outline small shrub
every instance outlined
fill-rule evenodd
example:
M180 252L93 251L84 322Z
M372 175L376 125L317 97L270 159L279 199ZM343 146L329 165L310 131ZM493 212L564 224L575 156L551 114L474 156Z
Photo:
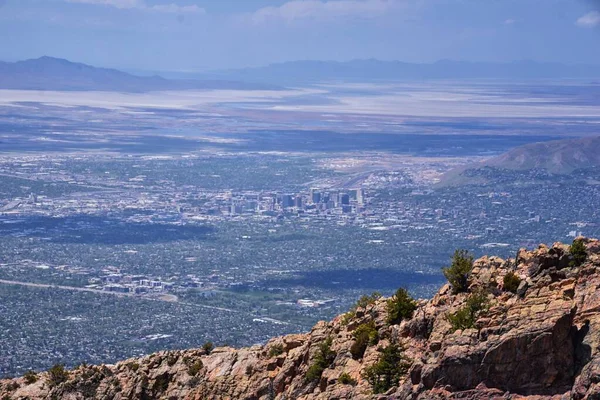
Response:
M252 375L254 370L253 371L253 366L251 365L247 365L245 371L246 375L250 376Z
M284 353L284 350L283 345L279 344L274 344L276 345L271 346L269 350L269 357L276 357Z
M170 367L174 365L177 361L178 357L176 355L172 354L171 354L167 356L167 363Z
M202 347L202 348L206 353L207 355L211 353L214 348L214 346L212 342L208 341L209 342L204 343Z
M381 354L379 360L374 364L366 368L364 374L365 379L371 384L374 393L383 393L398 384L400 377L407 373L409 365L404 355L404 348L396 343L390 343L387 347L378 349Z
M489 309L489 301L486 293L482 291L482 292L473 293L468 297L464 306L454 313L448 315L448 319L452 327L452 331L468 329L475 327L475 323L479 317Z
M347 325L356 315L356 310L359 308L365 308L370 305L374 304L374 303L383 296L378 292L374 292L370 295L364 295L360 297L357 301L347 313L345 313L341 321L342 325Z
M572 267L578 267L586 261L587 257L586 247L584 243L581 239L575 239L570 247L569 252L572 258L570 265Z
M131 362L128 364L128 368L134 372L137 372L139 368L139 363L135 362Z
M468 288L468 279L473 267L473 256L466 250L456 250L452 258L452 264L448 267L442 268L443 274L451 285L454 293L466 292Z
M341 324L345 326L349 324L352 319L355 318L356 314L357 313L353 310L352 310L350 311L349 311L344 314L343 315L341 322Z
M62 364L56 364L48 370L48 382L51 387L56 386L68 380L69 375Z
M159 375L156 377L154 383L152 387L152 390L156 396L156 398L159 398L158 394L160 393L164 393L168 388L170 384L171 378L171 376L165 373L166 374Z
M187 373L191 376L195 376L200 372L203 367L203 364L201 360L196 360L195 362L191 363L188 367Z
M118 392L122 391L122 387L120 381L118 379L114 378L114 379L111 383L115 391Z
M407 290L403 288L399 288L391 299L388 300L387 305L387 322L391 324L398 324L404 319L408 319L412 318L413 314L417 307L416 303L412 297L409 294Z
M357 382L347 373L345 372L339 376L338 381L340 384L347 385L356 385Z
M470 310L466 307L462 307L457 311L448 315L448 320L452 327L452 331L462 330L474 327L474 318Z
M370 321L370 322L359 325L353 333L354 341L350 349L353 359L357 360L362 358L368 346L377 344L379 340L378 332L375 325L374 321Z
M306 380L313 382L317 381L321 378L323 371L331 365L335 359L336 353L331 350L332 339L333 338L329 337L320 344L317 352L314 358L313 362L309 368L306 375Z
M376 301L382 297L381 293L377 292L374 292L370 295L364 295L359 298L356 303L354 307L354 309L361 308L365 308L370 305L374 304Z
M509 272L504 276L503 281L503 286L504 290L509 292L516 293L519 286L521 282L521 280L516 274L512 272Z
M310 382L315 382L319 380L320 379L325 368L317 364L318 363L314 363L308 368L306 376L306 380Z
M35 371L31 370L28 370L24 375L24 380L27 385L32 384L38 381L38 377Z

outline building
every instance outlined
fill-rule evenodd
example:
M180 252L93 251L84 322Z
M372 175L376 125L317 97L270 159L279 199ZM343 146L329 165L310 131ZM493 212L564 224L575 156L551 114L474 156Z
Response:
M311 201L313 204L317 204L321 202L321 193L316 189L311 189Z
M356 200L359 205L363 205L364 203L364 192L362 188L360 188L356 190Z
M340 193L339 196L339 203L341 206L345 206L350 205L350 196L346 193Z
M283 196L282 194L282 200L281 202L282 208L286 208L293 207L294 205L294 199L293 195L288 194L284 194Z

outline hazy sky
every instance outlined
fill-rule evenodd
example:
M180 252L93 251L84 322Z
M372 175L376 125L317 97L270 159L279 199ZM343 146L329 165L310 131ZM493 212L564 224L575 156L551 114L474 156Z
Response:
M360 58L428 62L444 59L480 61L509 61L525 59L574 63L600 63L600 1L570 0L0 0L0 59L10 61L49 55L102 66L156 70L190 71L217 68L233 68L302 59L345 60Z

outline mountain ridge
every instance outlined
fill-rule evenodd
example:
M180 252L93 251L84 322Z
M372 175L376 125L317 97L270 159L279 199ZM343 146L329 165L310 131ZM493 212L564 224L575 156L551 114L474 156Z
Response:
M38 58L14 62L0 62L0 89L31 90L53 90L76 91L94 90L136 92L199 89L276 90L291 84L305 84L329 81L357 82L488 79L525 80L548 79L600 79L600 68L592 65L572 65L524 60L504 63L440 60L433 63L414 63L399 61L385 61L374 59L359 59L347 61L330 61L310 60L290 61L270 64L266 66L219 70L195 73L166 71L146 73L129 73L118 69L97 67L56 57L44 56Z
M440 186L451 185L473 184L486 183L489 179L483 176L495 172L501 174L505 172L536 171L557 176L567 176L577 170L585 170L591 168L600 167L600 136L591 136L589 137L555 140L528 144L514 148L498 156L474 164L458 167L446 173L441 179Z
M95 67L84 63L74 62L65 59L43 56L43 57L10 63L6 62L0 62L0 89L25 90L87 91L105 91L140 92L174 90L195 90L222 89L251 90L277 90L282 89L274 85L258 84L225 80L170 80L157 75L151 76L137 76L116 69Z
M594 136L575 139L569 139L529 144L519 147L486 162L486 165L499 168L514 169L544 169L552 173L563 174L567 174L577 169L588 167L600 166L600 136Z
M71 371L54 368L48 372L0 381L0 397L19 399L249 399L263 400L278 399L474 399L591 399L600 397L600 295L600 240L577 238L578 247L557 243L532 250L521 249L513 260L484 256L474 262L467 281L467 293L455 293L449 284L444 285L432 299L419 301L411 318L391 322L388 299L373 298L359 304L351 313L339 316L329 322L319 322L309 333L273 338L268 343L240 349L225 347L160 352L145 357L126 360L113 365L89 366L83 365ZM377 394L373 394L372 366L381 364L393 342L405 350L396 365L407 363L406 368ZM472 305L472 298L483 293L490 305L469 326L456 328L450 317ZM368 341L357 355L356 344L361 330L370 332Z
M331 61L309 60L291 61L271 64L267 66L225 70L201 74L197 76L226 77L233 79L251 79L258 82L267 81L282 83L299 82L313 82L331 80L379 80L470 79L555 79L569 78L592 79L600 77L600 68L592 65L573 65L525 60L504 63L440 60L433 63L414 63L399 61L385 61L374 59L358 59L347 61Z

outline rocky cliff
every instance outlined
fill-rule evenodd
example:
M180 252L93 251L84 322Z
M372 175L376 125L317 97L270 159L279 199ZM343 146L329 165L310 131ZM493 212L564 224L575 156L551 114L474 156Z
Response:
M583 239L586 260L575 261L568 245L558 243L549 248L543 245L532 251L520 250L516 259L505 260L495 257L484 257L476 261L467 282L468 292L455 294L449 284L443 287L431 300L418 302L411 318L396 324L389 324L387 299L377 299L329 322L319 322L310 333L274 338L265 345L239 349L227 348L162 352L142 358L123 361L115 365L82 366L70 371L53 371L0 382L0 399L331 399L523 399L600 399L600 240ZM392 342L401 350L404 368L394 369L384 394L373 394L373 379L367 379L373 365L378 364L384 373L391 367L380 365ZM457 330L456 313L471 304L475 293L484 298L486 306L476 313L471 327ZM357 350L357 332L361 329L369 333L365 348ZM518 276L508 288L507 274Z

